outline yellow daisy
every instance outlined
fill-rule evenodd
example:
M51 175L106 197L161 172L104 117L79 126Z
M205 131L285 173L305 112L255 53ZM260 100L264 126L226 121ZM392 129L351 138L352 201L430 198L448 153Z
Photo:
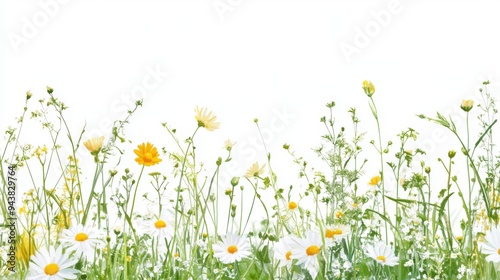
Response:
M98 153L102 146L104 141L104 136L99 136L101 137L94 137L90 139L89 139L83 143L87 149L88 149L91 154L95 154Z
M258 162L256 162L252 164L252 165L247 171L245 175L247 177L257 177L264 173L264 170L265 164L260 167Z
M159 157L159 154L156 147L154 147L152 143L146 142L148 143L143 143L139 145L138 144L138 149L135 149L134 152L138 157L135 160L138 164L146 166L151 166L157 164L162 161Z
M210 111L209 111L205 108L201 108L196 107L195 110L196 114L195 117L198 122L198 127L203 127L209 131L212 131L219 128L220 124L219 122L216 122L216 116Z

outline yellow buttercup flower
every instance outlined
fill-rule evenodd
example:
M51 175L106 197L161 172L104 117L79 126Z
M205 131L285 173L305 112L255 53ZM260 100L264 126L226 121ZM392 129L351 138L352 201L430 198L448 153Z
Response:
M143 143L139 145L138 144L138 149L135 149L134 152L138 157L135 160L138 164L146 166L151 166L156 164L162 161L159 157L159 154L156 147L154 147L152 143L146 142L148 143Z
M463 100L461 106L460 104L461 109L465 111L466 112L470 111L473 107L474 103L474 101L469 99L470 100Z
M381 179L381 176L377 176L379 175L372 177L369 182L368 184L372 186L375 186L380 183Z
M220 124L219 122L216 122L216 118L215 114L212 113L214 112L209 111L205 108L201 108L196 107L195 111L196 113L195 117L198 122L198 127L203 127L209 131L212 131L219 128Z
M368 80L364 80L366 81L363 81L363 85L362 87L365 93L370 97L375 93L375 88L372 82Z
M90 153L94 155L98 153L100 150L103 144L104 140L104 136L99 136L101 137L94 137L88 140L83 143Z

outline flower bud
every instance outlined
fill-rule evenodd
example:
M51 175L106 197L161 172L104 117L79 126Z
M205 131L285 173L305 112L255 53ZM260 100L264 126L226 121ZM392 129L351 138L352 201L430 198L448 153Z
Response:
M363 81L363 85L362 87L366 95L367 94L369 98L370 97L375 93L375 88L372 82L368 80L364 80L366 81Z
M469 99L467 100L463 100L461 106L460 104L460 108L466 112L468 112L473 108L474 102L474 101Z
M452 158L456 155L456 151L452 150L451 149L448 153L448 157L451 159Z
M234 188L237 184L238 186L239 181L239 177L233 177L231 180L231 184Z

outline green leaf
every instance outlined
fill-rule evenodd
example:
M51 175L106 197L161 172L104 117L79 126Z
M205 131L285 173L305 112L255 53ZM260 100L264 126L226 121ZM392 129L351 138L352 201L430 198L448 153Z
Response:
M497 121L497 119L495 119L492 124L488 126L488 127L479 138L475 144L474 148L476 148L480 143L486 134L490 131L492 127Z

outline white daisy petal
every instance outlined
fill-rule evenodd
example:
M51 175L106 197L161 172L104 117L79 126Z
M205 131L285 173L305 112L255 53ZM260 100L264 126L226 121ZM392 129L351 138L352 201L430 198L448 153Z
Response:
M226 236L221 237L221 242L216 243L211 246L214 252L214 257L218 258L221 262L226 264L233 263L236 261L240 261L245 258L251 255L251 248L249 242L246 237L231 233L227 233Z
M492 262L496 262L494 263L500 262L500 226L494 225L496 226L492 226L490 230L488 231L484 237L485 241L480 244L480 249L483 254L487 254L486 260Z
M27 279L34 280L42 279L53 280L76 279L79 272L78 270L71 268L78 260L76 259L70 259L67 254L62 252L62 247L54 248L53 246L48 248L42 248L32 256L29 268L29 274Z
M307 231L305 238L301 239L293 236L290 240L291 252L291 258L297 260L297 265L303 265L304 268L307 269L312 278L315 279L318 273L319 269L318 255L321 254L322 247L322 239L319 233L315 231Z
M378 242L380 243L365 246L365 254L370 257L372 258L378 263L385 266L394 266L399 264L399 257L396 256L393 251L391 247L382 242Z

